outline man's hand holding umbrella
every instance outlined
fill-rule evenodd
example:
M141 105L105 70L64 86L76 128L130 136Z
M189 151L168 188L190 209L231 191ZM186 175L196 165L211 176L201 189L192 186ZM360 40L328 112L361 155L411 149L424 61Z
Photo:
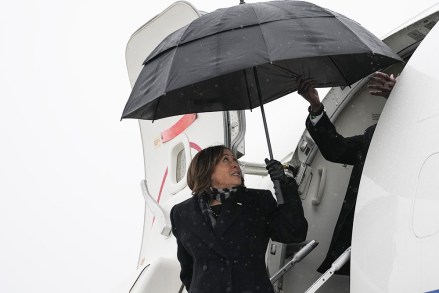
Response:
M298 85L298 89L297 91L299 95L300 95L310 103L310 108L313 112L317 112L320 109L321 105L320 99L317 91L315 87L317 85L316 81L310 78L306 79L304 79L300 77L299 76L296 80L296 81Z

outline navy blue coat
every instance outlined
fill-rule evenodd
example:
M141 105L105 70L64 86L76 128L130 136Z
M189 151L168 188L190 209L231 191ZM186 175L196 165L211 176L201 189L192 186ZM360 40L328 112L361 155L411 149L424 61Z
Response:
M326 258L317 270L322 273L329 269L331 265L351 244L352 232L356 201L362 172L368 150L376 125L372 125L365 130L364 134L348 137L344 137L338 133L326 113L325 113L314 127L309 118L306 121L306 127L315 142L324 158L329 161L342 164L353 165L353 168L344 200L334 231L328 252ZM347 262L336 274L350 275L350 262Z
M176 238L178 247L177 256L181 266L181 272L180 277L189 293L239 293L262 292L267 293L274 292L267 273L265 262L265 255L269 239L285 243L302 242L306 239L307 229L307 222L304 216L302 205L297 192L297 187L294 183L282 187L286 203L278 206L271 192L267 190L245 189L240 189L224 202L221 213L214 228L207 222L202 213L197 198L193 197L174 206L171 211L172 231Z

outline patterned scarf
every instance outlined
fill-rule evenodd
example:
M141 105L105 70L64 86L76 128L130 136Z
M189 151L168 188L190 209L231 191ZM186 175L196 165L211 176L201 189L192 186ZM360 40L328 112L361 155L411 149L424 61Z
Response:
M216 223L216 218L210 206L210 201L216 199L223 204L232 194L238 190L238 188L224 189L219 189L211 188L210 191L203 192L198 198L199 205L204 217L206 221L211 223L212 227L215 227Z

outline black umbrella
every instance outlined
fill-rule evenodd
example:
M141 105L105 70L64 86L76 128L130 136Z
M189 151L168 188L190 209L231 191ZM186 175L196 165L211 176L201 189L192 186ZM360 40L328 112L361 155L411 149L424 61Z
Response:
M244 4L217 10L202 16L171 34L157 46L144 62L144 66L136 82L121 117L154 120L171 116L190 113L250 109L260 106L263 117L270 157L273 158L264 111L263 104L274 100L296 90L295 77L312 78L317 81L317 87L329 87L350 85L373 72L402 60L384 43L356 22L340 14L307 2L299 1L273 1Z
M204 15L171 34L149 55L137 80L121 117L154 120L175 115L202 112L253 109L296 90L295 77L300 76L316 80L319 87L343 86L350 85L373 72L402 60L384 43L356 22L337 13L307 2L297 1L273 1L267 2L251 3L220 9Z

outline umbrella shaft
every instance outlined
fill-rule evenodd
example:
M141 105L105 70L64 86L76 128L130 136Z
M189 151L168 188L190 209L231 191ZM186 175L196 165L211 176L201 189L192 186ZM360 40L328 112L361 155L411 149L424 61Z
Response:
M270 159L273 159L273 156L271 144L269 135L268 128L265 116L264 108L262 104L261 103L260 107L263 119L263 120L265 131L267 143Z
M253 67L253 70L255 78L257 89L258 96L261 112L264 126L266 137L269 153L270 159L273 159L273 156L271 144L269 134L264 108L262 99L258 76L256 67Z

